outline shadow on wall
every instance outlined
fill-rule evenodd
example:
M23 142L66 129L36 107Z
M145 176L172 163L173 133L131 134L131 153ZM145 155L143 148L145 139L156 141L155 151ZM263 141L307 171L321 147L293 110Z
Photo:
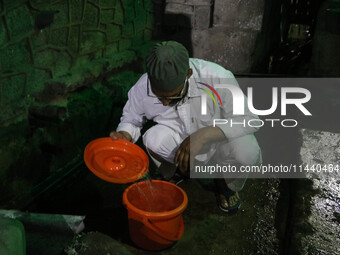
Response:
M191 37L191 30L192 25L189 17L183 14L164 14L162 18L164 21L158 20L161 18L156 16L155 19L156 28L153 37L154 40L160 40L164 41L171 40L176 41L184 45L187 49L190 57L193 57L193 47Z

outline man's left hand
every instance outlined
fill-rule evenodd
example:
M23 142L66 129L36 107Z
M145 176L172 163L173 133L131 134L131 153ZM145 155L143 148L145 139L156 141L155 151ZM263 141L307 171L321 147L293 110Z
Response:
M177 151L174 159L174 163L178 165L179 169L183 172L186 172L191 165L192 168L194 161L194 157L199 154L205 144L209 142L213 142L221 139L225 139L223 132L219 128L215 127L206 127L198 130L194 133L186 138L181 144ZM190 153L192 156L190 158ZM190 152L191 149L191 153Z

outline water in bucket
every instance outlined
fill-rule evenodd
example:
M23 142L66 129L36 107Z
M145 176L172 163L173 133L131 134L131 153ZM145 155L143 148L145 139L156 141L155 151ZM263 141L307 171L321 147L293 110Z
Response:
M168 187L155 184L147 173L144 178L142 178L140 182L135 182L134 185L136 188L136 192L134 192L135 198L132 199L131 203L135 205L138 209L149 212L160 212L169 211L175 209L178 205L178 197L169 194L173 194L173 191Z
M153 180L151 189L145 180L131 185L124 191L123 198L123 202L128 211L129 227L129 231L131 239L137 246L149 250L161 250L168 247L181 238L184 232L184 227L182 213L185 209L188 201L186 193L179 187L169 182L157 180Z
M157 186L155 186L149 174L146 174L141 180L140 182L135 182L134 184L137 189L136 200L136 204L138 204L138 208L144 211L153 212L160 212L172 210L176 207L177 203L172 200L166 190Z

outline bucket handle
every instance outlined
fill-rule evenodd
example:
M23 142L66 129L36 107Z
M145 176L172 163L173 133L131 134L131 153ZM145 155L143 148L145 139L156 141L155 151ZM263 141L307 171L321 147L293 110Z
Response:
M170 241L174 242L179 240L182 236L184 232L184 227L183 218L180 219L180 223L179 230L176 236L176 237L171 236L165 233L163 233L156 227L152 223L150 219L144 218L143 217L143 222L146 226L152 230L158 235L162 238L168 241Z

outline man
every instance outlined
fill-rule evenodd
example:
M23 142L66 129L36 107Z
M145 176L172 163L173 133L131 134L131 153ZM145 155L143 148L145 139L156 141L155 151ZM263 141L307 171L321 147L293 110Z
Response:
M143 142L150 156L167 180L175 174L176 167L183 173L187 173L189 168L193 166L194 160L206 163L212 161L222 164L252 165L261 163L261 152L253 133L258 129L250 126L236 125L232 126L224 125L213 126L213 119L223 119L236 122L257 118L245 106L245 115L239 116L232 116L233 100L230 91L226 89L214 89L217 84L226 83L239 87L231 72L216 64L207 61L196 59L189 59L188 53L184 46L174 41L167 41L155 45L151 50L146 60L147 73L143 75L131 89L128 94L128 100L124 108L122 117L116 131L111 132L110 136L114 139L121 138L135 143L141 135L141 129L146 120L152 120L158 124L147 130L143 136ZM243 188L246 177L229 179L227 175L215 180L218 192L217 197L220 209L226 212L237 211L240 206L241 202L237 192ZM207 90L201 87L205 87L219 93L219 106L211 100L206 100L206 113L202 114L201 109L202 99Z

